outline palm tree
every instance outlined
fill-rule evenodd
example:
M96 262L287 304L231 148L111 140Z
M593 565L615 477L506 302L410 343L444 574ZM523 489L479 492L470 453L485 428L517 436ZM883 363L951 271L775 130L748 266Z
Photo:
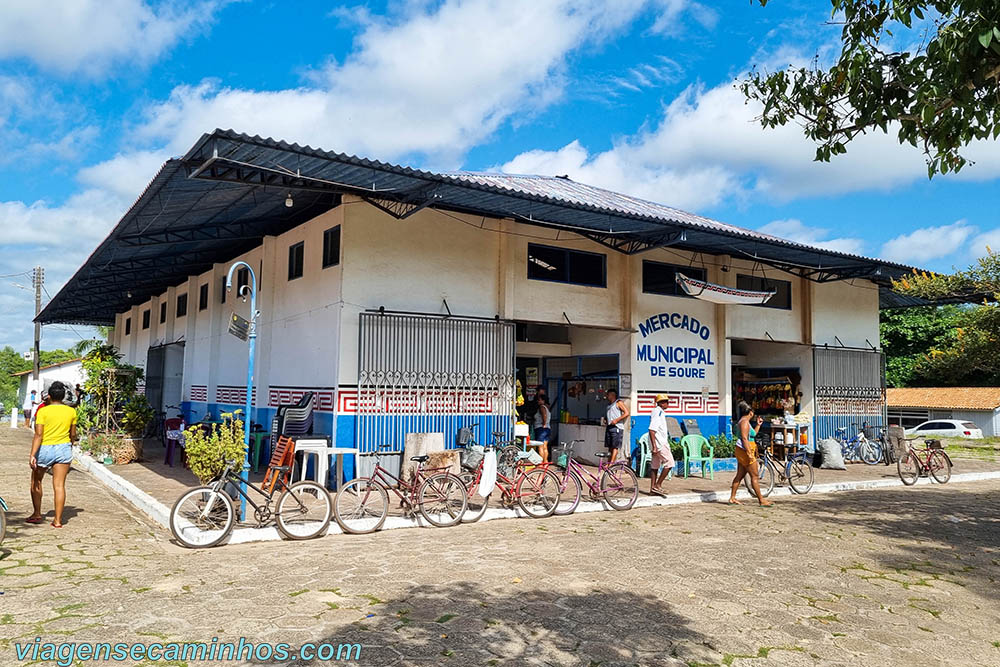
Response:
M97 326L98 336L90 339L83 339L72 347L71 350L77 357L82 357L95 348L105 344L109 340L113 330L113 326Z

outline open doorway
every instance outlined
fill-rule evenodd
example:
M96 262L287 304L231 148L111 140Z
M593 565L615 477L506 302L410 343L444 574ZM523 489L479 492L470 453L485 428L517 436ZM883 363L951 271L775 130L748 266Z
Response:
M184 354L184 342L178 342L149 348L146 366L146 397L153 409L159 412L167 413L168 418L179 411L182 399Z

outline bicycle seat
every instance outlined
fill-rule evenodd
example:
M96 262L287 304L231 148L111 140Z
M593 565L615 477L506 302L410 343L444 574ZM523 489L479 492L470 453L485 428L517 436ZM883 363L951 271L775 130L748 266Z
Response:
M602 459L604 458L608 458L611 454L604 452L599 452L595 454L596 458Z
M414 456L410 458L410 460L415 462L420 463L426 462L429 458L429 456L427 455L422 455L418 456Z
M506 436L506 432L495 431L491 433L493 434L494 439L499 439Z
M292 466L271 466L270 469L276 471L280 472L284 472L290 470Z

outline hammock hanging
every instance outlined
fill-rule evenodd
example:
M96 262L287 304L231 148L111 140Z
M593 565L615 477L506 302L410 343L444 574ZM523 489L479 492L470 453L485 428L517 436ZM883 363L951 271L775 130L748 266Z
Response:
M733 304L756 305L765 303L777 292L773 291L755 291L738 289L691 278L677 271L675 279L687 295L718 304Z

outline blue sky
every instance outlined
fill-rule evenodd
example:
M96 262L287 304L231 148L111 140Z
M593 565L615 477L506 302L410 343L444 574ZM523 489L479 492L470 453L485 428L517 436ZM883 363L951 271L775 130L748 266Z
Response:
M942 271L969 263L989 242L1000 248L1000 153L995 142L976 144L966 154L977 162L957 176L927 181L923 155L885 135L866 135L831 165L812 163L813 147L794 126L765 132L732 84L753 65L773 68L836 56L838 28L830 24L826 1L784 0L762 8L750 2L711 3L688 0L415 0L347 5L326 2L99 0L2 4L0 21L0 276L0 343L26 350L30 343L32 300L23 271L44 264L48 291L53 295L107 233L167 157L184 153L201 133L219 126L432 169L462 169L554 174L641 196L748 228ZM51 325L43 333L44 347L61 346L90 335L89 329Z

